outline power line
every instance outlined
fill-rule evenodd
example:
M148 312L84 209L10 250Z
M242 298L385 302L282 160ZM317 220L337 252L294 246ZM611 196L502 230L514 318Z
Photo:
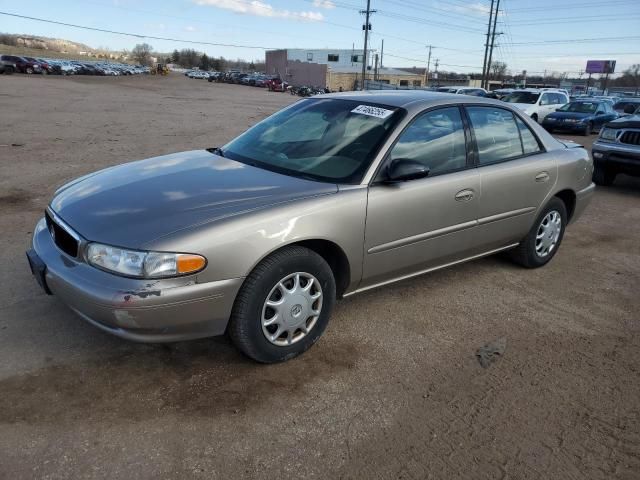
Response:
M141 39L150 39L202 45L219 46L238 48L259 49L264 50L275 49L275 47L271 47L223 43L219 43L203 41L195 41L189 40L155 36L110 30L73 24L23 15L0 11L0 15L8 16L64 26L113 34L133 37Z

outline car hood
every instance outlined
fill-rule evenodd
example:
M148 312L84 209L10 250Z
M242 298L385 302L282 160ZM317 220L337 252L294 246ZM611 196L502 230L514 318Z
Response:
M141 248L150 241L186 228L211 222L275 204L312 196L337 193L337 185L310 181L268 171L215 155L205 150L199 150L162 156L109 168L80 178L65 185L57 191L50 206L64 221L86 239L129 248Z
M607 123L605 126L613 128L640 128L640 115L636 114L632 115L628 115L617 119Z
M566 119L574 119L583 120L595 116L591 113L569 112L554 112L550 114L545 118Z

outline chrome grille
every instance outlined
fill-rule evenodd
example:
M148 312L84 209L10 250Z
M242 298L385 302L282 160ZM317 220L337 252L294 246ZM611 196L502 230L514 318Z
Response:
M636 131L632 130L628 130L623 132L619 139L619 142L622 143L636 145L640 145L640 130Z

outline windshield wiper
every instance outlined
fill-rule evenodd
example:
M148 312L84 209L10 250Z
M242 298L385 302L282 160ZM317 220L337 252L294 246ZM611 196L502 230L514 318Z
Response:
M224 158L225 157L224 152L220 147L215 147L211 148L208 148L207 151L209 151L209 152L220 156Z

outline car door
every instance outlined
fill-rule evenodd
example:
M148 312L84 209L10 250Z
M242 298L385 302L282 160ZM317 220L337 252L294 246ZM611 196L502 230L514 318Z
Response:
M519 241L526 234L533 223L538 209L545 201L557 179L557 165L553 154L545 152L535 134L518 115L507 109L491 106L470 106L466 108L477 150L477 162L481 185L476 240L479 246L484 250L500 248Z
M378 173L369 188L365 236L362 288L410 275L467 256L473 249L473 231L476 225L478 206L479 179L477 171L472 166L470 137L465 125L461 109L456 106L447 106L426 111L416 116L390 149ZM401 158L421 162L430 169L429 177L396 183L385 183L385 168L393 161Z
M539 102L538 118L538 122L541 123L548 114L552 112L557 108L557 104L553 95L549 92L545 92L541 94Z

